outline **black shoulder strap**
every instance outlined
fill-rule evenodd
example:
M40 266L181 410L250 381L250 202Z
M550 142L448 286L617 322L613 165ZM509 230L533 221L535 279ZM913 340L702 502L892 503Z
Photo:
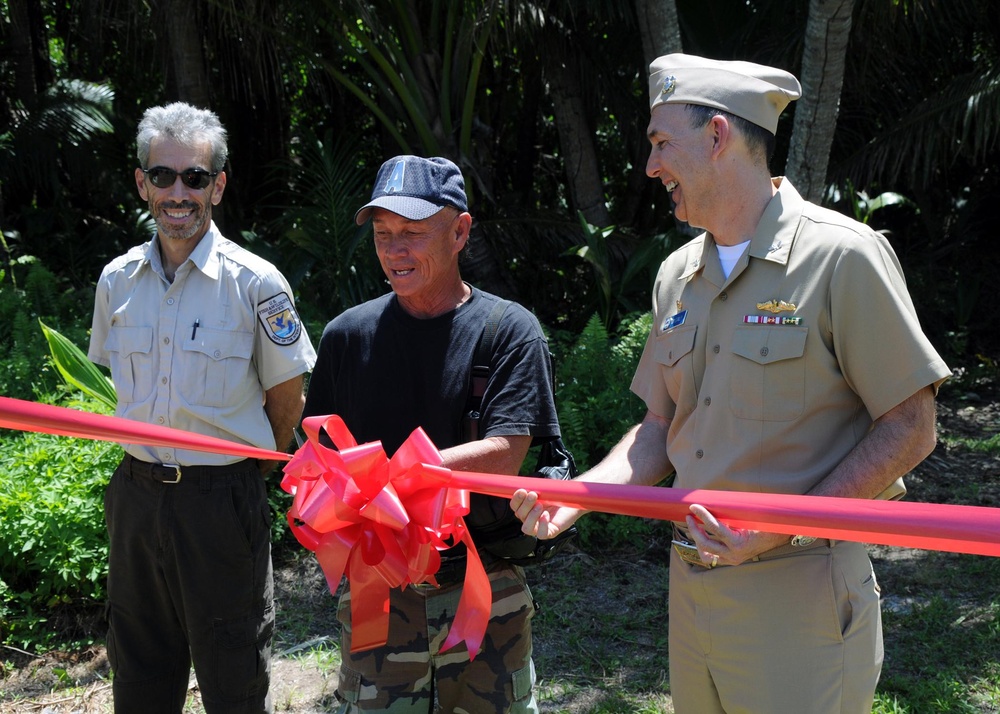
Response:
M489 377L493 344L498 331L499 324L506 310L511 303L507 300L499 300L492 309L485 321L482 334L474 354L473 363L470 378L470 387L465 411L466 431L466 441L478 439L478 424L482 400Z
M471 386L470 395L480 400L484 393L490 370L493 343L497 334L500 321L511 302L507 300L499 300L493 308L485 321L482 334L473 359Z

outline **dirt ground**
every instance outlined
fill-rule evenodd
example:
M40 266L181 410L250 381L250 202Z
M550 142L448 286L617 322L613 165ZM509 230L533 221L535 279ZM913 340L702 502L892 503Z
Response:
M278 611L287 613L285 629L279 615L272 659L272 694L275 711L290 714L310 714L333 711L337 669L322 655L324 647L335 644L337 630L334 599L329 593L323 576L313 556L304 552L291 554L275 563L275 586ZM6 647L0 659L15 665L0 681L0 714L109 714L113 711L109 664L104 646L94 646L82 652L74 653L53 652L38 658ZM199 714L203 711L195 678L192 673L185 714Z
M334 644L337 631L334 603L314 558L304 552L277 553L275 567L276 600L279 614L274 649L272 683L275 711L296 714L333 711L336 667L324 653L324 646ZM38 657L5 646L0 657L0 714L105 714L112 711L108 661L103 646L94 646L80 653L53 653ZM1000 458L962 449L952 449L940 442L937 450L907 479L913 501L1000 506ZM938 417L941 436L983 438L1000 432L1000 393L952 393L938 403ZM917 552L898 548L872 547L872 553L881 582L891 582L896 569L906 568ZM192 676L186 713L202 713L196 684ZM890 598L884 607L901 606ZM584 693L575 700L586 701Z

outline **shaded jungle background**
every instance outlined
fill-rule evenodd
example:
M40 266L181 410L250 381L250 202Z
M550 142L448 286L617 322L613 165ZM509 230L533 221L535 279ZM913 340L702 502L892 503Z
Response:
M658 262L693 233L673 218L667 192L646 176L647 66L655 56L676 51L779 65L801 77L805 94L782 115L772 172L789 176L801 193L886 232L902 263L923 327L955 372L947 397L979 412L979 395L995 387L1000 357L999 242L995 238L1000 209L1000 19L994 0L450 0L0 0L0 395L101 410L65 385L51 363L39 319L85 347L96 279L108 260L149 237L153 226L133 183L135 126L146 107L179 99L215 110L230 132L229 184L215 219L226 235L273 261L291 281L312 338L341 310L388 290L371 249L369 230L352 223L381 162L398 153L447 156L463 167L475 223L464 278L533 309L550 335L557 368L557 401L566 441L583 467L596 463L643 410L626 389L649 326L650 289ZM93 620L104 594L107 548L101 512L103 486L120 454L117 446L80 442L68 450L55 438L2 432L0 447L0 644L41 652L59 646L85 647L102 637ZM584 553L658 541L655 525L634 519L594 517L580 535ZM288 504L275 488L276 549L291 541L279 517ZM985 444L993 470L1000 445L991 431Z

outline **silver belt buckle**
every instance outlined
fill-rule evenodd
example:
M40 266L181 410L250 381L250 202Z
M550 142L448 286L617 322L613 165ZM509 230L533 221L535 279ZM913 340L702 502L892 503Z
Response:
M171 468L175 469L176 473L176 478L171 481L161 481L161 483L168 484L175 484L180 482L182 477L182 472L181 468L179 464L161 464L162 467Z

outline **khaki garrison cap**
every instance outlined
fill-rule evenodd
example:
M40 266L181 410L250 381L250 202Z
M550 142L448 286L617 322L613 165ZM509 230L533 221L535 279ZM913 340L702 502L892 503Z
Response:
M789 102L801 97L801 86L793 75L780 69L743 61L719 61L686 54L675 53L659 57L651 63L649 77L650 111L662 103L680 103L700 105L717 108L738 116L775 133L779 116Z

